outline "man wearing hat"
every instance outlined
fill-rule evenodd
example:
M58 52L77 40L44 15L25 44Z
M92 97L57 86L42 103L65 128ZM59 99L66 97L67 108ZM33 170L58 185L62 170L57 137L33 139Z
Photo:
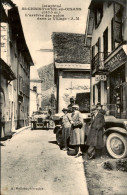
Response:
M71 113L72 113L72 107L75 103L74 97L71 97L70 100L70 104L68 106L68 112Z
M79 106L75 104L75 105L72 106L71 122L72 126L71 128L70 139L70 145L73 145L75 148L75 155L78 157L80 155L79 150L80 147L82 153L82 148L84 145L84 141L85 133L83 119L82 115L79 110Z
M68 114L68 108L63 108L63 110L62 110L64 114L62 118L62 128L63 126L62 133L64 143L64 147L63 150L66 151L67 151L68 148L67 143L67 139L68 139L70 134L71 124L70 116Z
M100 111L102 110L102 106L98 104L97 103L95 110L94 109L94 114L93 118L91 122L91 126L87 137L86 144L87 145L89 146L88 151L88 159L92 159L95 158L96 151L97 149L100 150L104 147L103 136L103 130L105 123L104 114Z

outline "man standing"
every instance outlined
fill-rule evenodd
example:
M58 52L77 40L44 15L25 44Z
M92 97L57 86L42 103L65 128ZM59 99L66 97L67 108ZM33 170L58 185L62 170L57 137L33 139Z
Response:
M96 149L100 150L104 147L103 136L103 130L105 122L104 115L100 110L102 109L101 106L102 105L96 105L96 107L94 111L94 115L92 121L91 120L91 125L90 130L87 137L86 144L87 145L89 146L88 151L88 159L92 159L95 158L96 150Z
M71 113L72 113L72 107L75 103L75 101L73 97L71 97L70 100L70 104L68 106L68 112Z

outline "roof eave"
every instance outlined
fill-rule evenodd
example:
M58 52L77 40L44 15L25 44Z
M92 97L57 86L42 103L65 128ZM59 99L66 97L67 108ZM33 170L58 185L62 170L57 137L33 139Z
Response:
M7 80L11 81L16 79L16 75L15 74L12 70L9 65L8 66L4 60L0 58L1 70L2 73Z

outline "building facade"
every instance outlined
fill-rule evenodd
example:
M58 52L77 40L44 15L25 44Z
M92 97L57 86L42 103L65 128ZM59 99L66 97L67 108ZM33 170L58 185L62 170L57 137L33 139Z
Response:
M3 128L1 131L4 136L11 134L13 130L24 126L28 124L27 119L29 115L29 97L30 75L30 66L33 65L33 62L26 44L22 28L22 26L19 14L18 9L11 1L1 1L2 12L1 23L1 50L1 58L2 66L1 76L2 74L1 81L1 91L2 99L1 106L2 104L1 110L1 114L3 117Z
M31 114L35 111L41 110L43 108L41 107L42 95L41 86L43 81L40 79L37 71L35 67L34 66L30 68L30 113L29 111L31 117L33 115Z
M85 44L91 48L91 105L99 102L103 105L109 110L110 114L112 114L119 118L127 118L127 1L125 0L120 1L116 0L109 1L109 0L104 1L100 1L92 0L90 4L89 9L88 18L86 28L86 35Z
M80 34L68 33L53 33L52 37L54 49L54 62L55 78L55 82L57 89L57 112L61 112L63 108L68 106L70 103L70 98L73 97L78 100L78 104L80 104L80 111L85 112L89 112L90 86L90 52L89 48L84 46L84 42L85 36ZM87 93L87 97L86 99L86 95Z

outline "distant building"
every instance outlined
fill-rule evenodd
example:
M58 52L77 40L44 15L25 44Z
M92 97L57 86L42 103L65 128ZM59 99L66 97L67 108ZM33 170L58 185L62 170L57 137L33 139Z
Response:
M83 96L85 99L85 94L88 93L90 94L90 51L89 47L85 47L84 43L85 39L85 36L81 34L67 33L55 33L55 31L52 35L52 38L54 50L54 62L55 78L55 82L57 89L57 112L61 112L63 107L66 107L69 103L70 98L73 96L74 98L78 97L78 99L82 99L83 101ZM91 100L88 100L87 108L89 109L89 101Z
M108 0L104 1L100 1L92 0L90 4L89 9L88 18L86 28L86 37L85 44L91 47L91 76L92 74L91 81L91 104L95 104L100 101L104 105L109 109L111 114L113 114L117 117L122 118L127 118L127 0L114 0L110 1Z
M1 0L2 17L0 18L1 32L1 84L0 88L1 100L1 117L2 121L1 134L3 136L9 135L13 129L16 129L24 126L28 124L29 108L29 96L30 74L30 66L33 65L33 62L26 44L23 32L20 18L19 14L18 9L10 0Z
M43 110L49 110L49 108L52 112L52 114L56 113L56 88L54 84L54 66L53 64L49 64L49 65L44 66L38 69L38 73L40 78L44 80L43 81L41 85L42 95L42 99L41 106Z
M30 72L30 117L34 111L39 111L37 110L42 109L41 105L42 97L41 85L43 81L40 79L37 71L35 67L31 67Z

